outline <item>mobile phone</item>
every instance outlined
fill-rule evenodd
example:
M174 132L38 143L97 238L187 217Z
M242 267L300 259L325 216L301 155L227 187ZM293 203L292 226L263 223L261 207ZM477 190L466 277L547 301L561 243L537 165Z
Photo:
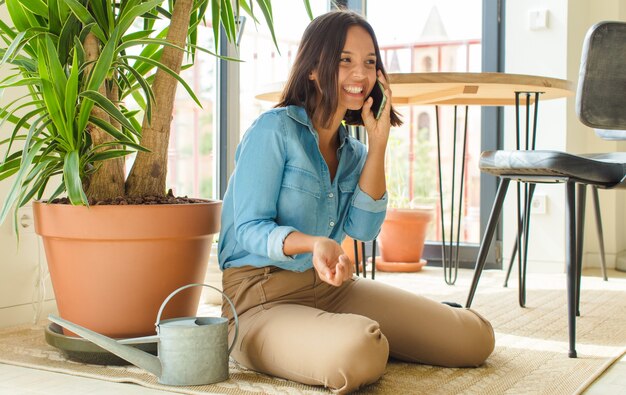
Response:
M382 114L384 108L386 104L387 98L384 92L384 88L381 82L377 80L370 94L373 99L373 103L371 109L376 119L379 119Z

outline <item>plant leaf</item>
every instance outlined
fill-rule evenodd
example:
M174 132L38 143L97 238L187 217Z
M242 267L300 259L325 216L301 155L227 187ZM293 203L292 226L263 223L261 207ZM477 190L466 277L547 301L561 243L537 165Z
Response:
M67 78L62 66L59 60L59 55L50 37L46 36L45 40L47 55L47 60L49 68L51 80L56 91L59 99L62 100L65 96L65 91L67 83Z
M130 138L126 136L123 132L116 128L108 122L99 118L92 116L89 117L89 122L93 124L114 138L118 142L134 142Z
M104 47L97 60L89 78L89 81L87 85L87 89L97 91L106 78L114 59L117 39L117 29L116 29Z
M166 72L177 80L185 89L193 100L201 107L203 107L193 91L186 81L178 74L166 66L159 62L153 60L149 58L131 55L126 55L125 58L135 59L139 59L145 62L153 65Z
M18 31L25 31L32 26L28 17L29 12L25 11L21 4L20 4L18 0L6 0L5 4L9 13L11 20Z
M65 91L66 92L65 99L65 111L67 122L67 126L68 130L72 130L76 112L77 101L79 85L79 69L77 52L75 48L70 72ZM79 133L81 131L74 131Z
M88 201L82 187L82 183L80 175L80 157L78 151L74 150L67 153L65 157L63 171L63 176L65 187L67 191L70 202L74 205L87 205Z
M186 49L171 43L165 39L153 38L143 38L141 39L136 39L124 41L121 45L118 46L118 51L122 51L135 46L148 44L149 45L154 45L167 46L182 50L183 51L188 52Z
M212 0L212 7L211 5L212 12L212 21L214 40L215 48L215 52L218 52L219 44L220 22L220 0Z
M89 159L94 162L101 161L121 157L126 156L133 153L137 151L129 150L114 149L96 153Z
M8 83L6 84L0 84L0 89L5 89L3 88L22 86L31 85L35 86L39 85L39 81L41 81L37 78L25 78L21 79L16 80L18 81Z
M135 79L142 88L147 98L147 102L142 108L146 110L146 113L149 119L151 119L152 110L152 106L155 101L154 93L152 89L146 80L133 68L127 65L121 66L129 71L135 78ZM140 105L142 103L137 103Z
M310 2L309 0L303 0L305 7L306 10L310 20L313 20L314 18L311 7Z
M143 39L148 37L155 31L153 30L141 30L136 32L127 34L121 38L121 42L124 43L128 41L135 40Z
M4 55L0 61L0 65L4 64L8 59L10 59L19 47L26 33L26 31L20 31L16 36L11 44L6 50L4 54Z
M12 185L0 211L0 223L3 223L7 216L10 210L16 203L20 194L22 179L30 166L34 158L43 145L45 141L38 141L34 146L29 149L27 155L22 158L22 162Z
M61 134L63 138L67 140L67 137L64 132L66 123L61 108L60 103L62 103L62 99L58 95L49 72L44 52L39 48L39 59L42 59L39 63L39 70L41 78L42 88L42 92L45 103L45 105L49 112L49 116L57 130Z
M222 24L227 35L227 37L230 42L235 42L236 30L234 18L231 5L229 0L221 0L221 4L220 15Z
M140 136L140 131L136 130L133 126L128 120L113 103L106 97L96 91L85 91L80 93L80 96L87 98L91 100L96 103L101 108L123 125L125 127L133 133Z
M48 6L40 0L18 0L22 6L33 13L48 18Z
M265 18L266 22L271 34L274 44L277 50L280 55L280 50L277 42L274 30L273 17L272 13L271 4L268 0L257 0L257 4L258 4Z
M67 64L67 60L72 52L71 50L74 44L74 38L79 34L80 24L78 20L74 14L70 14L66 20L63 26L59 35L58 44L58 53L61 58L62 64Z
M134 7L126 7L124 10L124 14L119 16L118 20L117 27L122 34L127 31L132 24L135 19L141 15L146 13L154 9L164 1L162 0L149 0L141 4Z
M102 42L107 42L107 37L102 30L97 24L95 20L88 10L77 0L63 0L67 6L71 9L72 13L81 21L83 25L92 25L91 30L96 37Z

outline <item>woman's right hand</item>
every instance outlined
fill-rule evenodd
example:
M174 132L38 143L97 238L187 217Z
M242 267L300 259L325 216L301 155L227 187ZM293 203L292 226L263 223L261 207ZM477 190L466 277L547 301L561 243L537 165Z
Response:
M378 69L377 74L377 79L382 85L384 89L384 93L387 98L385 106L379 119L375 118L371 108L373 104L373 98L371 97L366 100L362 108L361 113L363 121L363 125L367 133L368 146L380 147L384 151L386 147L389 136L391 125L391 111L392 93L388 82L382 72Z
M354 272L354 268L349 259L345 254L340 245L334 240L327 238L320 238L314 244L312 261L315 269L322 281L334 286L339 286L345 281L351 278Z

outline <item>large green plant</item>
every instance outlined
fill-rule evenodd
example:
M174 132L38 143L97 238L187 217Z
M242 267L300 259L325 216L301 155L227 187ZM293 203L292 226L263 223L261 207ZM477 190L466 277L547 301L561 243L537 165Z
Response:
M0 90L19 87L29 92L14 100L0 105L0 130L7 130L5 123L13 124L7 136L0 136L0 145L6 148L0 159L0 181L13 175L13 183L0 211L0 224L13 207L21 207L34 198L41 200L52 177L60 175L60 184L52 189L50 200L65 193L73 205L88 204L89 199L102 200L123 196L165 195L169 133L176 88L179 83L199 105L196 95L179 75L181 69L192 64L197 50L211 52L196 45L197 28L210 12L216 46L222 25L230 42L235 42L240 9L258 23L255 12L261 12L275 42L271 0L162 0L3 0L11 19L11 24L0 21L0 66L11 67L11 74L0 82ZM129 177L125 178L124 157L133 151L138 153ZM130 111L123 101L132 96L141 107L141 111ZM159 19L168 21L166 28L157 29ZM312 17L309 1L303 0L308 13ZM139 21L144 29L132 29Z

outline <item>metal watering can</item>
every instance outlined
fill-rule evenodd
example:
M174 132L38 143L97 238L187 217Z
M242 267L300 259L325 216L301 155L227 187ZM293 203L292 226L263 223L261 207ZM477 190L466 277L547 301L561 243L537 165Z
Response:
M225 294L215 287L205 284L190 284L178 288L166 298L159 309L156 324L157 335L129 339L115 340L53 315L49 315L49 320L73 332L133 364L146 370L158 377L159 383L169 385L200 385L218 382L228 379L228 358L238 336L238 317L233 303ZM236 327L234 339L228 347L228 319L221 317L189 317L160 320L164 308L174 295L183 290L194 286L205 286L218 291L227 299L233 311ZM158 357L127 345L127 344L158 342Z

